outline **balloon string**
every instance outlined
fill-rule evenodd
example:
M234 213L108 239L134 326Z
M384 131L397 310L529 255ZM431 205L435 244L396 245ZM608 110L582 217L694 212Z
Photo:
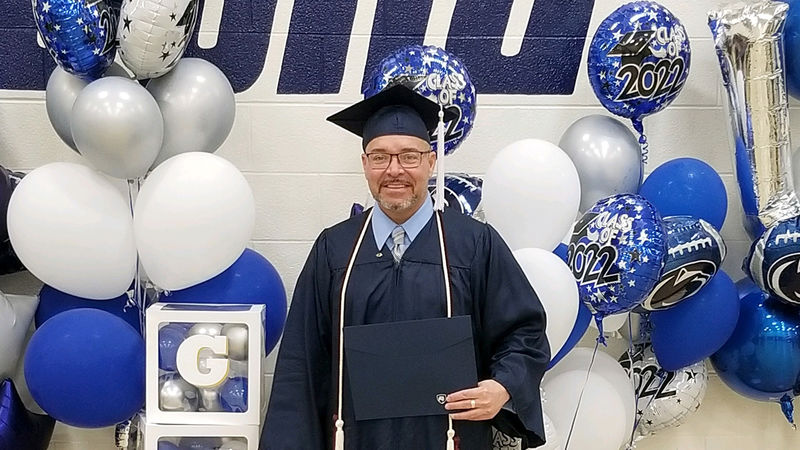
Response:
M137 251L134 281L134 290L132 298L134 305L138 308L139 312L140 331L143 338L145 337L145 316L146 302L142 294L141 283L141 276L139 264L139 256ZM128 188L130 212L132 218L134 213L135 201L139 191L141 183L141 178L128 180Z
M635 401L634 405L638 413L638 402L641 394L637 390L633 368L633 362L634 348L632 328L632 312L629 312L627 321L628 331L628 349L629 371L628 373L629 379L633 387L635 397ZM626 448L629 450L634 448L634 441L637 425L637 414L635 414L634 423L629 440L628 444Z
M642 163L647 164L649 150L649 146L646 135L644 133L643 123L642 123L641 119L632 119L632 123L635 130L639 133L639 137L638 142L639 142L642 154Z
M587 372L587 374L580 392L574 415L572 419L569 431L565 444L564 450L568 450L570 441L575 425L581 404L584 393L588 384L589 379L598 349L600 343L599 338L595 345L591 360Z

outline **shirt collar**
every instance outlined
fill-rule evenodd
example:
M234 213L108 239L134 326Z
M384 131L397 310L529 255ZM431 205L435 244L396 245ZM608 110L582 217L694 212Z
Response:
M409 240L412 242L422 229L429 221L433 213L433 205L430 196L427 195L422 205L406 222L398 225L402 226ZM375 241L377 248L382 248L394 229L398 224L391 219L380 209L379 205L375 205L372 220L372 228Z

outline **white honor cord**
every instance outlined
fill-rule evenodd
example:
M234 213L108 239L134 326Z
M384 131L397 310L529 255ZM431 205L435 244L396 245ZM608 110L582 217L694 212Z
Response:
M345 303L347 287L354 263L372 216L374 209L370 210L360 232L346 269L340 299L339 312L339 337L337 415L335 435L334 450L344 450L344 421L342 417L343 401L343 344L344 338L343 333L345 313ZM452 302L445 243L440 213L435 212L436 221L441 253L443 274L445 286L447 318L452 318ZM454 438L455 434L452 419L448 414L447 446L445 450L454 450Z
M439 120L437 130L437 148L436 153L437 157L436 164L437 168L436 187L436 193L434 201L434 210L443 211L445 206L444 197L444 192L445 170L444 165L445 153L444 149L445 145L445 140L444 136L445 132L444 123L444 113L443 108L440 104L440 110L438 114Z

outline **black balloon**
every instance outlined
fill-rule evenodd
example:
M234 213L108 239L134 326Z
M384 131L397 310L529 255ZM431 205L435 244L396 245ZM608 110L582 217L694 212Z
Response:
M46 415L40 415L29 412L25 407L18 394L12 380L6 379L0 383L0 449L46 450L49 445L55 423L54 419Z

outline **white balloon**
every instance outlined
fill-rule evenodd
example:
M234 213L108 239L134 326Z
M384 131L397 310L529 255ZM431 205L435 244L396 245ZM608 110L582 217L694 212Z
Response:
M7 295L0 292L0 343L0 379L10 378L15 374L18 363L22 356L28 329L33 319L39 300L37 296Z
M135 237L142 265L153 283L166 291L183 289L207 280L223 272L242 254L254 228L255 210L253 194L243 175L227 160L209 153L192 152L181 154L169 159L160 165L148 176L139 193L134 214Z
M578 314L579 300L578 288L572 273L566 264L556 255L546 250L531 248L517 250L513 252L516 259L538 296L546 312L546 334L550 347L551 357L555 356L570 336Z
M592 366L592 378L596 375L601 377L608 382L613 389L616 397L622 401L625 427L625 436L630 437L636 417L635 393L633 383L620 363L605 352L598 350ZM545 374L545 380L553 379L565 373L577 371L582 373L584 379L592 359L593 349L582 347L576 347ZM553 402L552 396L548 390L547 402ZM582 382L574 387L578 392L582 386ZM557 424L557 429L563 429ZM573 448L584 448L577 446Z
M135 75L137 79L155 78L168 72L182 56L191 38L198 14L198 2L194 0L130 0L123 3L120 13L120 19L117 34L120 48L119 55L125 64Z
M605 378L593 372L587 379L586 369L565 372L555 377L545 378L542 387L546 394L547 401L544 405L546 413L563 436L569 436L568 448L575 449L610 450L618 450L622 444L628 440L626 418L624 402Z
M577 215L580 198L580 184L578 174L572 161L560 148L551 143L536 139L527 139L512 143L497 154L488 169L484 181L482 202L487 221L494 226L512 249L531 248L554 249L568 230Z
M44 165L34 170L24 177L15 190L9 203L8 226L12 246L22 262L31 273L45 283L65 293L88 299L108 299L118 297L127 291L134 277L136 265L136 253L130 208L127 198L100 173L86 166L70 163L57 162Z
M603 329L604 334L613 333L624 328L627 330L627 325L628 313L621 313L619 314L614 314L606 316L602 319ZM590 322L590 326L597 331L597 326L595 321L593 318Z
M545 413L543 413L543 417L545 436L546 443L542 446L537 448L539 450L564 450L564 440L565 436L562 436L556 428L549 416Z

